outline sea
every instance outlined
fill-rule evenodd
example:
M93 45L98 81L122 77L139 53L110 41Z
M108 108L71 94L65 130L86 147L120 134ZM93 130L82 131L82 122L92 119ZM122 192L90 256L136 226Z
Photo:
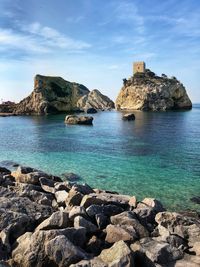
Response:
M148 196L159 199L167 209L179 211L192 210L200 211L200 205L192 202L191 198L200 196L200 104L195 104L192 110L184 111L150 112L134 111L136 121L123 121L121 111L106 111L93 114L94 119L93 126L64 125L65 114L44 116L32 116L0 117L0 166L10 167L15 163L36 168L55 175L61 175L67 172L72 172L77 174L81 177L80 182L84 182L93 187L136 196L139 201Z

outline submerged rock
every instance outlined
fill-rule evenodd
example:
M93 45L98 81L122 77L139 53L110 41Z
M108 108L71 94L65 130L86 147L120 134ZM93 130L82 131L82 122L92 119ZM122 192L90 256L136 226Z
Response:
M66 115L65 122L67 124L72 124L87 125L92 125L93 123L92 124L93 120L93 117L89 116L80 116L72 115L68 115L67 117Z

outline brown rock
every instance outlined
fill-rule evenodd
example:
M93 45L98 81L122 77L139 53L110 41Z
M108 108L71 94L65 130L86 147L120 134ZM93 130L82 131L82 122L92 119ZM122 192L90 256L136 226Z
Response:
M135 213L131 212L123 212L119 214L111 217L111 223L115 225L119 225L124 227L123 228L130 226L132 226L136 232L140 239L141 238L149 236L149 233L147 229L138 221L136 216Z
M66 115L65 122L67 124L73 124L88 125L92 125L93 123L92 124L93 120L93 117L89 116L80 116L72 115L68 115L67 117Z
M127 226L124 228L120 226L109 224L106 228L106 234L107 232L106 238L105 240L109 243L115 243L121 240L126 241L132 241L136 240L138 236L137 235L133 227L129 226Z
M100 259L111 267L132 267L136 266L134 264L132 253L131 251L124 241L117 241L112 247L108 249L104 249L99 256Z

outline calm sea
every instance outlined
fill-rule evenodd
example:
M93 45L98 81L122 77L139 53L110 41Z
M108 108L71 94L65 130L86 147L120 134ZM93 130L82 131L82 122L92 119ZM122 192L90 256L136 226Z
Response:
M41 169L47 172L59 175L65 172L74 172L81 175L83 181L94 187L111 190L116 190L125 194L136 195L140 201L143 197L154 197L160 199L167 208L180 210L191 209L200 209L200 205L192 203L190 199L195 196L200 196L200 105L195 105L191 111L179 112L135 112L136 120L131 122L121 120L122 113L115 111L94 113L94 126L65 126L64 121L64 115L60 115L41 117L14 117L0 118L0 165L9 165L9 161L11 161Z

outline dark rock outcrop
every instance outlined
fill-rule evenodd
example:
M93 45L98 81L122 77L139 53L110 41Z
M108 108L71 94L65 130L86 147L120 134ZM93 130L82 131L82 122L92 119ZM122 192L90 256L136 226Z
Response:
M144 110L163 111L168 110L189 109L193 106L188 96L185 88L182 83L175 78L176 77L168 78L165 76L159 77L150 71L146 69L145 73L137 73L132 77L124 82L124 85L121 90L116 100L116 110Z
M114 103L111 99L106 96L102 94L96 89L95 89L88 94L80 98L78 102L77 101L77 105L80 109L87 110L93 108L97 110L109 110L114 108Z
M130 121L135 120L135 115L133 113L130 113L123 115L122 119L125 120Z

